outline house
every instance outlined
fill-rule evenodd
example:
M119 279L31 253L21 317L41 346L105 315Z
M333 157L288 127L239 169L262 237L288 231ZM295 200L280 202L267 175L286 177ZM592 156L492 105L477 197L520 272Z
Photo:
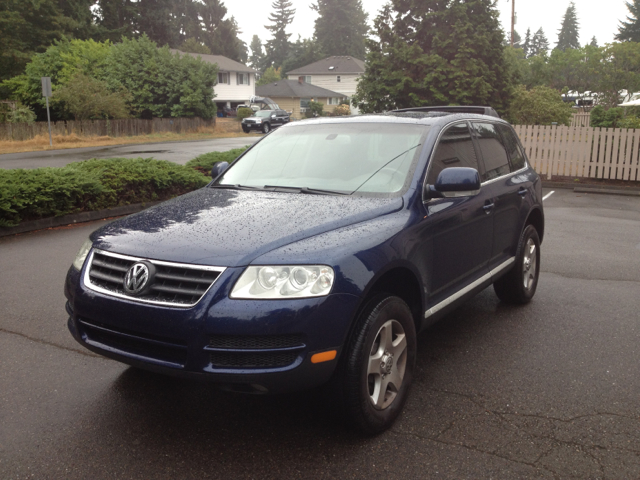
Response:
M350 100L356 91L357 83L358 78L365 72L365 65L364 61L348 56L332 56L285 73L289 80L295 80L302 79L305 83L320 87L343 94ZM351 106L352 114L358 114L357 109Z
M291 113L292 118L300 119L305 116L306 109L310 101L320 102L325 105L324 110L328 112L332 112L334 108L347 98L346 95L307 83L300 79L292 80L286 79L256 87L256 94L261 97L268 97L278 104L280 108Z
M200 58L205 62L218 65L218 75L217 84L214 88L215 95L215 102L220 112L223 107L235 108L240 104L248 104L251 97L256 94L255 88L256 76L257 71L241 63L220 55L213 55L182 52L173 48L172 53L177 53L189 55L196 58Z

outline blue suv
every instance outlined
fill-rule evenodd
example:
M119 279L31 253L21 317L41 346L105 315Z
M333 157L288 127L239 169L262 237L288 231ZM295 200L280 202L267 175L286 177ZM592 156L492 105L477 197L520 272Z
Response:
M398 112L381 115L314 119L287 124L263 138L231 164L216 164L209 186L99 228L82 247L67 276L65 287L70 332L80 344L92 351L139 368L215 382L224 389L253 393L279 393L328 384L357 428L368 433L382 432L392 424L405 403L416 365L416 335L464 301L492 284L502 302L525 304L532 298L537 288L544 223L540 178L530 166L513 128L487 109L444 109Z

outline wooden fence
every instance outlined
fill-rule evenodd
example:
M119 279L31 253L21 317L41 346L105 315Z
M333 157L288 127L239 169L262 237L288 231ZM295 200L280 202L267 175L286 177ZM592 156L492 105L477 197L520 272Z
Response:
M521 125L514 127L521 140L531 164L538 173L550 179L555 176L582 177L631 181L640 181L639 153L640 149L640 129L623 129L582 127Z
M571 124L572 127L578 126L579 127L590 127L590 112L582 112L580 113L574 113L572 117Z
M84 137L99 136L121 137L142 135L165 132L186 133L195 131L202 127L211 127L215 125L215 119L207 120L196 117L188 118L155 118L150 120L140 119L65 121L51 122L52 135L68 136L73 134ZM38 135L48 136L48 127L47 122L36 122L31 124L25 123L0 123L0 141L22 141L32 139Z

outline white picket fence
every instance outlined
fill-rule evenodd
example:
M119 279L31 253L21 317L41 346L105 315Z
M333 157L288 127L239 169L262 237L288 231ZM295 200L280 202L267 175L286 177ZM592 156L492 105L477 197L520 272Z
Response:
M640 142L640 129L614 129L571 126L545 126L519 125L514 127L525 149L532 166L541 175L546 175L547 179L557 176L623 180L628 181L640 181L640 166L639 162Z

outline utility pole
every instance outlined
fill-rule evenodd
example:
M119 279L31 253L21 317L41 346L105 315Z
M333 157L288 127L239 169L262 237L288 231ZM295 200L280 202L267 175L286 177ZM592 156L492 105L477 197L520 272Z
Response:
M511 25L511 45L512 49L514 45L514 35L515 27L514 29L515 23L515 0L511 0L512 2L512 6Z

